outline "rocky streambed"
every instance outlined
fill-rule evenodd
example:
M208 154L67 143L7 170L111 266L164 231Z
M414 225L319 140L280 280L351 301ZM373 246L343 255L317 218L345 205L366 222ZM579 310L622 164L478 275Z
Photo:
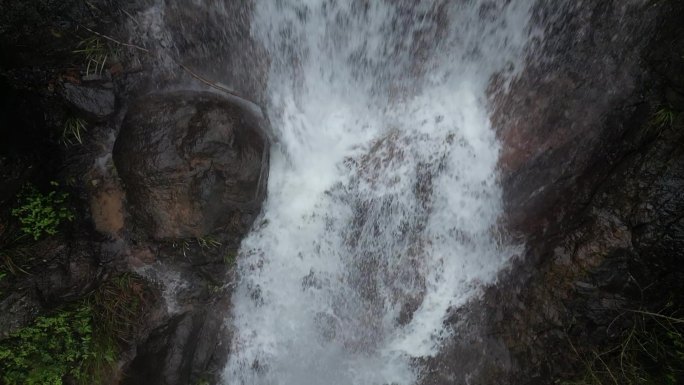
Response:
M225 316L230 312L234 262L241 240L256 223L266 193L271 139L269 123L254 101L261 102L268 61L248 33L251 5L233 1L223 9L233 17L235 28L223 29L224 20L196 5L167 4L164 22L174 29L144 28L144 21L154 26L153 2L0 2L1 91L0 230L0 338L8 341L39 318L85 302L101 313L105 311L94 298L123 276L131 277L119 297L143 303L126 333L116 334L116 349L102 384L216 384L232 347ZM492 81L493 120L503 147L500 163L507 215L504 221L511 238L525 242L525 249L482 295L451 314L447 322L456 335L437 356L421 360L421 383L542 384L585 379L586 384L612 377L619 383L629 383L624 351L638 350L629 341L643 331L678 353L677 343L659 335L683 332L677 323L661 323L682 318L684 183L684 57L683 6L676 2L598 2L564 3L562 14L537 6L535 21L549 30L538 48L548 53L543 60L532 60L505 93ZM13 211L27 182L44 192L67 191L75 219L61 223L57 233L35 239L24 237ZM666 354L657 357L650 349L630 355L630 365L667 384L682 381L683 362ZM208 35L218 47L209 54L191 43ZM244 99L228 94L219 80L229 82ZM68 374L65 383L78 381Z

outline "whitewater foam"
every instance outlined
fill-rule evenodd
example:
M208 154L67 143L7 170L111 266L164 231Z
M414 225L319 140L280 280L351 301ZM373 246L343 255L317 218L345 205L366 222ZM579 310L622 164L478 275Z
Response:
M229 361L222 379L227 384L357 385L414 383L418 374L411 359L435 354L450 332L442 324L450 309L463 305L496 277L516 248L500 241L496 220L502 215L501 190L495 179L499 148L488 114L486 91L494 74L509 80L521 66L525 46L533 34L528 26L533 2L453 1L449 2L281 0L256 2L251 35L265 46L271 60L267 106L276 139L272 152L268 197L257 226L243 242L238 261L238 283L233 296L233 309L229 319L235 331Z

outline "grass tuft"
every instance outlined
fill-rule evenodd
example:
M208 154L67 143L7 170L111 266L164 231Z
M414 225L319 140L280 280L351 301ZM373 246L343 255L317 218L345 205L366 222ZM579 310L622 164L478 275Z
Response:
M612 385L616 384L633 385L674 385L684 383L684 318L674 315L674 303L668 303L665 308L658 312L651 312L640 310L625 310L612 322L616 322L621 318L627 318L630 326L621 333L617 343L605 351L580 354L574 345L570 344L585 368L580 377L573 381L562 382L563 385Z
M105 66L112 55L111 50L107 42L98 36L93 36L78 42L77 49L72 52L82 55L85 63L86 68L85 70L86 76L101 76Z
M62 144L66 147L71 146L78 144L80 145L83 144L83 135L87 130L86 123L83 119L77 118L68 118L65 122L60 140Z

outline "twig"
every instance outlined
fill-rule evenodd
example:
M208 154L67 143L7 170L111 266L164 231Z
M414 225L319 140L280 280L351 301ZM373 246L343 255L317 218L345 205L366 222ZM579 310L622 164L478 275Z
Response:
M140 24L129 12L124 9L120 7L119 8L120 12L121 11L129 17L135 24L139 26Z
M630 342L634 335L636 329L636 325L635 324L630 332L630 333L625 342L623 342L622 347L620 354L620 368L624 377L627 377L626 370L625 372L624 360L626 353L627 349L629 346Z
M205 78L199 75L195 72L183 64L176 62L176 64L190 75L197 80L210 87L226 93L235 96L249 101L256 104L250 100L245 98L238 94L233 91L229 90L228 89L208 80Z
M652 316L655 317L669 320L670 321L677 323L684 323L684 319L676 318L656 313L649 312L640 310L628 309L624 309L627 311L639 314Z
M105 39L117 44L132 48L139 50L148 54L151 54L151 51L143 47L133 44L129 43L125 43L104 34L95 31L83 25L80 25L81 27L94 34Z
M608 374L611 378L615 384L615 385L619 385L619 383L616 378L613 374L606 362L604 361L600 355L595 352L594 353L596 357L603 365L607 371Z

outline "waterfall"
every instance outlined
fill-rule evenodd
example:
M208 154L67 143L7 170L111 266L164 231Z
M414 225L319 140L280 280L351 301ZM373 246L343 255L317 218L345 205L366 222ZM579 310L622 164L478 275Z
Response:
M451 0L256 0L250 34L266 48L270 62L266 106L274 133L268 194L261 217L242 245L238 261L238 282L233 295L231 356L223 374L224 384L340 385L413 384L420 372L413 364L416 358L434 355L451 332L442 325L449 312L477 296L483 286L491 283L517 249L501 237L497 221L502 217L501 191L496 175L499 147L488 113L487 90L494 86L505 87L521 68L527 43L538 34L530 25L533 1Z

